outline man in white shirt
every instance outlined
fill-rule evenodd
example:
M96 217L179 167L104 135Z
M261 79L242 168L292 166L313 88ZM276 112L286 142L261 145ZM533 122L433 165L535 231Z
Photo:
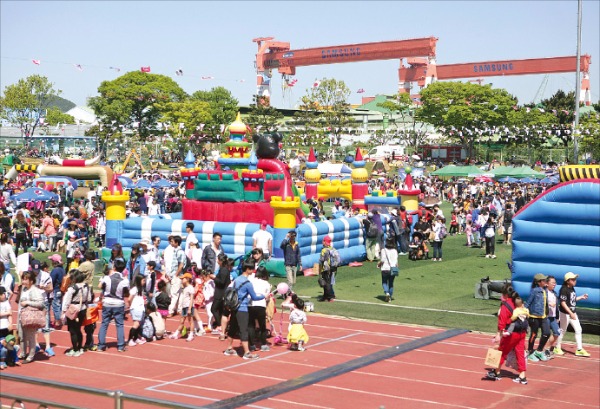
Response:
M253 248L258 248L262 249L265 259L271 258L272 250L272 245L273 237L271 233L266 230L267 226L267 220L262 220L260 227L260 229L255 232L252 237L253 239Z
M189 221L186 225L186 231L187 235L185 239L185 246L184 251L186 255L189 254L189 249L190 243L197 243L198 241L196 236L194 232L193 233L194 226L195 228L194 223L190 222Z

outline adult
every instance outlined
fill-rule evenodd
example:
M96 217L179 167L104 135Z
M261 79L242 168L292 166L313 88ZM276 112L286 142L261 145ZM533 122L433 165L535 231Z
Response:
M561 287L559 296L560 304L560 322L561 334L558 338L554 353L558 355L565 355L561 348L562 339L567 330L570 324L575 333L576 349L575 355L581 357L588 357L591 355L583 348L582 341L582 329L576 311L576 304L578 300L588 300L588 294L577 296L574 288L579 275L569 272L565 274L563 283Z
M223 252L217 257L219 267L218 272L214 278L215 289L213 301L211 308L211 312L214 317L215 322L213 324L209 322L209 328L212 328L212 334L216 335L220 335L220 340L226 340L224 333L228 323L229 311L224 309L224 295L226 288L231 284L231 278L228 258Z
M367 214L367 218L362 221L365 231L366 240L365 241L367 260L372 262L379 261L377 250L379 235L377 225L373 219L374 215L371 211Z
M23 308L28 307L40 310L44 309L44 292L35 285L36 278L34 271L26 271L22 274L21 281L21 288L18 313L18 331L21 342L21 358L27 356L23 362L24 364L31 363L34 359L36 351L36 338L37 328L23 327L21 323L21 315Z
M547 276L543 274L539 273L534 276L532 283L532 288L528 299L524 306L529 309L529 320L530 334L528 342L528 359L533 362L542 361L547 361L548 359L544 353L544 348L550 336L550 328L547 316L548 310L548 295L546 287L547 283ZM537 335L541 327L542 333L537 349L538 350L534 350L534 346Z
M137 275L146 276L146 262L144 259L142 252L142 246L138 243L132 245L130 258L127 263L127 268L129 276L128 278L130 283L134 283Z
M44 218L42 219L41 230L42 237L46 245L46 248L50 251L55 251L57 232L54 224L54 220L52 216L52 210L46 210Z
M510 284L506 284L503 288L501 298L501 305L498 314L497 327L498 331L494 339L495 344L499 342L498 348L502 353L499 366L486 374L487 378L491 380L501 380L501 376L500 369L511 351L514 351L516 358L519 376L513 379L514 382L525 385L527 384L526 373L525 347L526 331L514 331L509 335L504 338L503 333L512 321L511 319L515 305L515 299L520 295L515 292Z
M201 261L201 268L214 274L218 267L217 262L217 256L221 253L225 253L221 245L222 234L218 232L213 233L212 242L203 249Z
M72 348L65 355L72 357L80 357L83 353L83 336L81 331L81 327L86 318L87 307L93 300L93 292L90 286L85 283L86 277L84 273L78 270L72 270L70 273L72 277L73 283L64 295L62 306L62 319L66 321L71 340ZM79 310L76 316L70 317L67 314L67 310L73 306Z
M259 230L258 230L252 235L253 243L253 248L258 248L262 249L264 257L268 260L272 254L272 245L273 237L271 233L267 231L267 221L262 219Z
M96 255L95 251L89 249L85 251L84 256L85 261L79 265L78 270L83 274L84 278L84 284L88 286L93 291L93 285L95 266L94 260L96 259ZM92 323L84 326L84 330L86 335L86 340L84 345L84 349L89 349L94 350L94 332L96 328L96 323Z
M432 232L434 233L434 237L432 245L433 245L433 256L432 261L443 261L443 257L442 246L444 238L442 232L442 227L444 226L445 220L440 216L436 216L435 220L432 227Z
M109 270L108 275L104 276L100 282L101 291L102 313L102 322L98 337L99 341L97 349L100 353L106 350L106 336L109 324L114 319L116 327L117 337L117 351L122 352L126 351L124 332L125 301L129 296L129 282L127 278L122 275L125 268L125 261L122 259L116 259L113 264L113 268Z
M15 218L12 224L12 228L15 240L15 255L19 256L18 255L20 246L22 247L24 252L27 252L28 247L28 243L30 232L29 224L21 209L16 214Z
M123 251L121 244L116 243L111 247L111 251L109 260L108 265L109 268L113 268L114 261L117 259L125 260L124 254Z
M181 236L175 235L170 238L170 245L173 249L173 255L171 265L168 273L163 277L170 285L171 303L169 307L169 313L168 317L172 317L177 312L178 308L177 308L180 301L180 294L182 287L181 276L185 273L184 269L186 261L186 256L182 248L180 247L182 240Z
M65 273L65 269L64 271L62 256L58 254L54 254L48 258L52 263L52 269L50 273L50 276L52 280L53 290L52 310L54 315L54 326L56 329L60 329L63 323L62 318L62 303L63 295L61 291L61 286Z
M320 254L319 265L320 276L323 281L323 288L324 292L322 297L319 298L319 301L326 301L333 302L335 299L335 293L333 287L335 283L335 276L337 269L333 262L334 252L333 254L334 249L332 245L332 238L328 235L323 238L323 247Z
M0 234L0 262L3 266L3 274L0 279L0 283L7 291L9 300L13 292L14 283L14 279L10 272L11 264L16 267L17 261L15 253L12 246L9 242L9 234L4 232Z
M399 221L400 233L401 231L400 240L400 251L399 255L407 255L409 252L409 243L410 237L412 216L408 216L405 206L400 206Z
M482 229L484 236L485 241L486 253L485 257L487 258L496 259L495 251L496 231L496 226L495 219L494 215L490 213L486 222Z
M286 271L287 283L290 289L296 284L296 276L298 269L302 269L302 264L299 245L296 241L296 231L290 230L282 241L280 247L283 251L285 271Z
M186 223L186 231L187 235L185 241L185 246L184 250L185 254L189 254L190 246L191 243L198 243L198 240L193 230L195 226L193 222L190 222Z
M381 251L381 255L379 265L380 269L381 269L382 285L385 297L385 301L389 303L393 299L394 284L395 276L391 272L392 268L398 268L398 253L396 247L396 241L392 238L387 238L385 246Z
M223 353L228 356L237 355L237 352L232 348L233 338L237 336L238 331L244 353L242 358L247 360L260 358L257 354L253 354L249 349L248 335L249 315L248 306L250 298L253 301L263 300L266 297L262 294L256 294L253 287L248 278L251 273L254 272L254 262L250 260L245 260L242 265L242 274L233 281L233 288L237 291L238 299L240 303L237 311L232 312L232 319L227 334L229 343L228 347Z
M510 245L512 236L512 219L514 215L514 212L511 204L506 204L506 205L503 217L504 237L504 245Z

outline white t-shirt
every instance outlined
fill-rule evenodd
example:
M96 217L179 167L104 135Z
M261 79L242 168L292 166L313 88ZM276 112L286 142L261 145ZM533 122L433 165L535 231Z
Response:
M12 312L10 303L7 299L6 301L0 302L0 315ZM6 317L4 317L0 318L0 330L3 329L8 329L9 327L9 320L7 315Z
M130 308L131 310L140 311L144 312L145 308L145 305L143 295L138 295L137 292L137 287L133 287L130 291L130 296L133 296L132 303L131 301Z
M192 306L192 304L195 292L195 287L192 285L188 285L183 288L183 289L181 297L182 298L181 303L181 308L188 308Z
M271 289L271 284L267 281L262 279L258 279L254 277L250 278L249 276L249 280L252 284L255 292L258 295L262 294L266 297L270 293ZM262 307L266 307L266 299L262 299L257 301L251 300L248 306Z
M270 254L269 241L273 241L273 236L269 232L265 230L259 229L252 236L253 240L256 240L256 247L262 249L264 254Z
M42 270L40 270L40 278L38 287L46 293L45 289L48 284L52 285L52 279L49 272ZM53 292L49 292L51 293L48 293L49 298L53 298Z
M185 242L185 246L184 250L186 255L188 254L190 247L190 243L194 242L198 242L197 238L194 232L192 230L187 236Z

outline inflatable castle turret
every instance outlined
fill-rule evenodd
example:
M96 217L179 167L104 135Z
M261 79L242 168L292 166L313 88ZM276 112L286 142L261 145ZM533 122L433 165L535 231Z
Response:
M364 199L368 192L368 186L366 182L370 178L365 167L366 162L363 160L360 148L357 148L353 163L354 168L351 173L352 181L352 187L353 207L366 210L365 200Z
M126 219L126 204L130 199L129 192L123 190L122 184L118 179L116 174L114 174L108 185L108 189L102 192L102 199L106 204L106 210L105 214L106 218L106 241L105 245L109 248L120 242L118 235L119 231L119 223Z
M420 189L415 188L413 183L412 174L411 176L412 169L409 165L405 169L406 175L405 182L405 189L398 189L397 194L401 196L401 202L408 212L413 212L418 210L418 198L421 193Z

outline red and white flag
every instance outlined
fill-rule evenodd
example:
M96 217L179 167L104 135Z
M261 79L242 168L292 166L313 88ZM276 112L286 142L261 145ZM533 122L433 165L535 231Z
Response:
M152 72L151 71L151 67L149 66L145 67L142 67L140 68L141 72L148 73Z
M73 64L75 69L80 70L78 71L83 71L83 68L81 64Z
M117 67L111 67L113 66L109 67L109 69L115 70L116 72L120 72L121 69Z
M33 59L32 58L32 62L36 65L40 65L41 64L41 60Z
M316 80L315 81L313 84L313 88L318 88L320 86L321 82L322 81Z
M202 76L201 79L204 80L210 80L215 78L211 76L210 76Z
M362 88L361 88L357 90L357 93L363 93L366 91Z

